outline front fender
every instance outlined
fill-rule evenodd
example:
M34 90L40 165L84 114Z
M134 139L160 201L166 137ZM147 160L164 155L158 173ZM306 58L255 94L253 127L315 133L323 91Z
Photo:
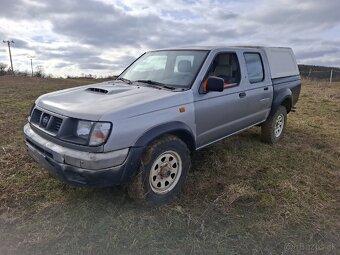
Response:
M164 123L157 126L153 127L141 135L138 139L135 144L136 147L144 147L151 143L154 140L166 134L173 134L179 136L188 146L193 151L196 147L195 143L195 139L192 131L189 126L182 122L177 121L173 121L173 122Z

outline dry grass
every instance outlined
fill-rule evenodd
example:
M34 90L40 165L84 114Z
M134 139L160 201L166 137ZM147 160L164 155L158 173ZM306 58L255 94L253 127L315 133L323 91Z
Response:
M261 254L339 254L340 226L339 207L340 193L339 187L340 175L340 84L330 84L304 80L297 112L289 115L286 137L279 144L272 146L261 143L259 139L259 128L251 129L193 154L193 166L185 190L177 200L171 204L158 208L139 207L128 198L123 188L116 188L99 190L71 187L51 178L28 157L23 144L22 129L31 105L36 97L46 92L91 82L78 80L36 79L0 76L0 254L90 254L165 253L169 254L186 253Z

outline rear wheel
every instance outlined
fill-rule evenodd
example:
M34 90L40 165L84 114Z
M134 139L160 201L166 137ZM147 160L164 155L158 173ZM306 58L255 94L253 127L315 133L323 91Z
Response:
M131 198L132 198L139 202L150 205L159 205L171 201L180 191L186 179L191 164L190 157L190 152L184 142L175 136L169 135L157 140L148 146L143 156L138 173L128 187L128 192Z
M279 141L283 137L287 121L287 111L285 107L284 106L280 106L277 110L274 115L270 117L263 123L261 131L261 137L263 141L268 143L273 144Z

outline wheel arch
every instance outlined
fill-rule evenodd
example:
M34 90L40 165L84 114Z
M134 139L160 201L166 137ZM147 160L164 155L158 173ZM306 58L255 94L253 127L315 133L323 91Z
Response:
M141 135L137 140L135 144L136 147L144 147L151 143L153 141L165 135L174 135L176 136L184 142L188 147L190 151L194 151L196 148L196 144L194 136L192 131L189 126L182 122L177 121L173 121L156 126L150 129Z
M281 103L280 105L285 107L287 111L288 114L291 110L292 108L292 97L288 97L288 95Z
M280 106L284 106L286 109L288 114L291 111L292 107L292 91L288 88L287 88L280 91L276 94L274 92L274 98L271 109L270 116L274 115L277 110Z

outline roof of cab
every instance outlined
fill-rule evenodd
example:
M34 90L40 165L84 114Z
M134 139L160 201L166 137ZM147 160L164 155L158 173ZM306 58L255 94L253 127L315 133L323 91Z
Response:
M242 45L227 45L223 46L223 45L221 46L185 46L166 48L165 48L154 50L151 51L171 50L212 50L227 49L225 48L232 49L232 48L239 49L251 49L249 48L256 49L275 48L289 48L287 47L274 47L260 46Z

